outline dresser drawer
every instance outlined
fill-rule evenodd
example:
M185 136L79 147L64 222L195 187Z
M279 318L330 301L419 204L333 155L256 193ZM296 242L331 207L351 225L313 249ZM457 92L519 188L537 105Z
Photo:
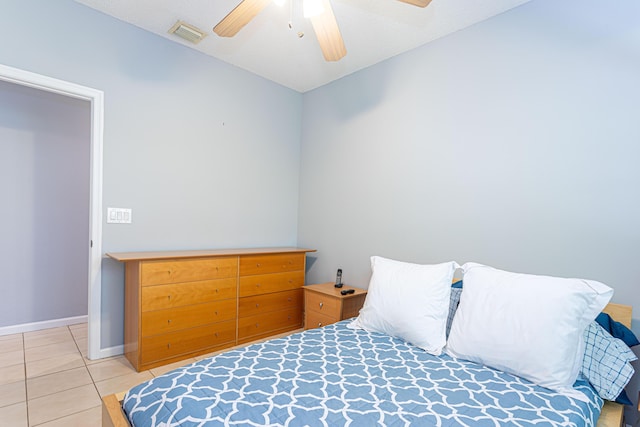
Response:
M239 301L239 317L245 317L290 308L297 308L302 311L303 299L303 293L302 289L295 289L289 291L279 292L262 295L240 298Z
M305 253L293 253L291 254L261 255L251 256L244 256L240 257L239 266L239 270L240 276L268 274L269 273L278 273L292 271L304 270L305 262Z
M237 293L236 278L212 280L176 284L149 286L141 288L141 308L142 312L170 308L227 299L234 299Z
M141 286L196 281L224 278L236 277L238 262L237 257L228 257L224 258L204 258L180 260L170 260L148 261L142 262L140 274L141 278Z
M305 310L308 312L315 312L323 314L339 320L341 315L341 300L335 297L329 296L319 293L307 291L305 298Z
M313 311L306 311L305 316L305 322L304 329L310 329L317 328L335 323L340 319L337 317L330 316L326 314Z
M164 359L201 350L210 347L219 346L228 343L233 343L235 339L235 321L232 320L211 325L198 327L151 337L143 337L141 343L141 363L144 364L155 362Z
M236 299L229 299L210 303L191 305L163 310L149 311L142 313L141 326L141 330L142 336L151 336L214 323L236 318Z
M293 272L240 277L239 291L240 297L250 296L301 288L304 284L304 271Z
M241 318L238 321L238 337L239 341L245 339L255 337L268 335L279 330L294 329L302 326L302 310L299 308L294 308L262 314Z

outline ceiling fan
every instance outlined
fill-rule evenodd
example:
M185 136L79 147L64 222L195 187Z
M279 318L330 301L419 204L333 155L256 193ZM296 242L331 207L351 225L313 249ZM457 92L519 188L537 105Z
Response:
M329 0L303 0L303 14L310 19L317 39L326 61L337 61L346 55L346 49L334 14ZM236 34L270 3L278 0L243 0L212 29L215 33L223 37L232 37ZM398 0L402 2L425 8L432 0Z

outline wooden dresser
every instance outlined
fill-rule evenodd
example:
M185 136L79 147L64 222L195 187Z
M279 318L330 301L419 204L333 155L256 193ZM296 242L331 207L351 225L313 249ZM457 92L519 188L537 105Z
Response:
M109 257L125 263L125 355L136 370L140 371L302 327L303 297L302 293L305 277L306 253L315 250L296 248L262 248L200 251L108 253Z

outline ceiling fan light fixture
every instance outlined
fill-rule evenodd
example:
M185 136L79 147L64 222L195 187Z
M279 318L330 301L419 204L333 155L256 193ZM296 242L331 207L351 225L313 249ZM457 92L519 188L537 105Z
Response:
M302 0L303 15L310 20L321 50L326 61L338 61L346 55L346 49L330 0ZM239 4L220 21L213 29L214 33L222 37L233 37L265 8L272 2L277 4L286 2L286 0L241 0ZM421 7L425 7L433 0L399 0ZM298 37L302 37L304 33L298 31ZM291 29L292 25L290 17L289 28ZM293 11L293 0L291 6Z
M320 15L324 13L324 8L322 0L303 0L303 14L305 18L311 18Z

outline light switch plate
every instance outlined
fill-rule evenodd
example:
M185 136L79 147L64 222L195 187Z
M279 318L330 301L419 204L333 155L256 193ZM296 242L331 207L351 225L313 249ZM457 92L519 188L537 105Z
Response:
M128 208L107 208L107 223L128 224L132 222L132 209Z

